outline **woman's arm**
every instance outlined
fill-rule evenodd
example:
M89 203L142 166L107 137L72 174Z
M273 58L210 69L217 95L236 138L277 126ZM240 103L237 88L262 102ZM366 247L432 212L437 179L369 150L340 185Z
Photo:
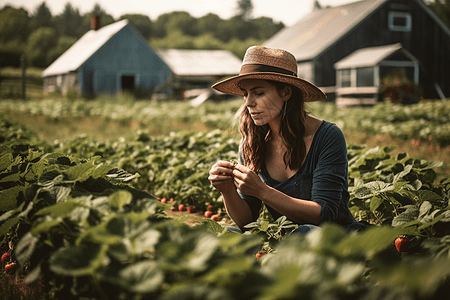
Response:
M252 213L248 205L238 194L234 185L233 178L233 172L234 164L226 161L218 161L212 168L208 178L213 186L220 191L224 199L225 208L229 216L237 225L242 230L244 230L244 226L251 222L252 222Z
M318 225L322 207L317 203L312 201L295 198L287 195L273 188L266 185L255 172L242 165L238 164L233 172L234 178L234 183L239 190L244 194L258 198L263 202L291 220L300 223L306 223Z

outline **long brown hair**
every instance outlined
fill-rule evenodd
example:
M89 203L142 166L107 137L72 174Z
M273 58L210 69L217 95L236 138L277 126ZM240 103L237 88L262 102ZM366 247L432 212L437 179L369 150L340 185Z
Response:
M296 170L300 168L306 156L306 146L304 141L306 117L302 93L298 88L291 86L292 90L291 98L287 100L281 112L281 124L279 133L282 138L286 151L283 158L286 168L288 167L292 170ZM257 172L261 172L262 167L264 164L266 152L266 143L269 138L270 131L255 125L248 111L247 107L243 104L238 113L240 117L240 131L242 135L241 149L244 162L245 165ZM282 91L287 84L275 81L268 80L271 84L275 86L278 92Z

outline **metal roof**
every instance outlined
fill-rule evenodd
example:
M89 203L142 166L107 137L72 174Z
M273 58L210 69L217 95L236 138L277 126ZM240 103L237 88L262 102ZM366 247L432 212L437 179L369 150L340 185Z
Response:
M397 44L382 46L360 49L356 51L339 61L335 63L334 67L337 69L351 68L358 67L369 67L378 65L379 63L398 51L400 50L412 61L417 61L417 59L408 52L402 48L402 44L398 43Z
M97 30L91 30L86 33L65 52L59 57L48 67L42 72L42 77L64 74L75 71L80 67L96 52L108 41L130 22L125 19L103 27Z
M320 54L331 46L367 17L388 0L365 0L340 6L321 9L314 11L298 21L296 24L285 28L264 43L264 46L270 47L281 48L291 52L295 56L298 61L308 60L312 59Z
M193 50L171 49L159 49L155 51L169 67L174 74L178 76L228 76L237 75L239 72L241 64L241 60L236 56L230 52L225 50Z

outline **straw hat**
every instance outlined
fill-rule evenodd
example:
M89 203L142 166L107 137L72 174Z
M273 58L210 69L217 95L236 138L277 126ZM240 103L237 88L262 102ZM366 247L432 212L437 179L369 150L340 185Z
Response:
M306 102L319 101L328 98L322 91L313 84L303 79L297 77L297 63L295 57L287 51L279 49L270 48L259 46L251 46L246 52L241 67L239 75L219 82L213 85L212 88L223 93L243 96L244 94L238 85L241 80L246 79L261 79L277 81L287 83L299 88L302 91L304 100Z

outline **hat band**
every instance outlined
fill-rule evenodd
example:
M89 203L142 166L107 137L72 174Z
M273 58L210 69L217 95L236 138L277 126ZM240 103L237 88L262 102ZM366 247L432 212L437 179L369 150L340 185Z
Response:
M267 72L279 73L281 74L293 76L297 77L296 73L285 69L267 65L255 64L245 64L241 66L240 72L239 74L241 75L250 73Z

